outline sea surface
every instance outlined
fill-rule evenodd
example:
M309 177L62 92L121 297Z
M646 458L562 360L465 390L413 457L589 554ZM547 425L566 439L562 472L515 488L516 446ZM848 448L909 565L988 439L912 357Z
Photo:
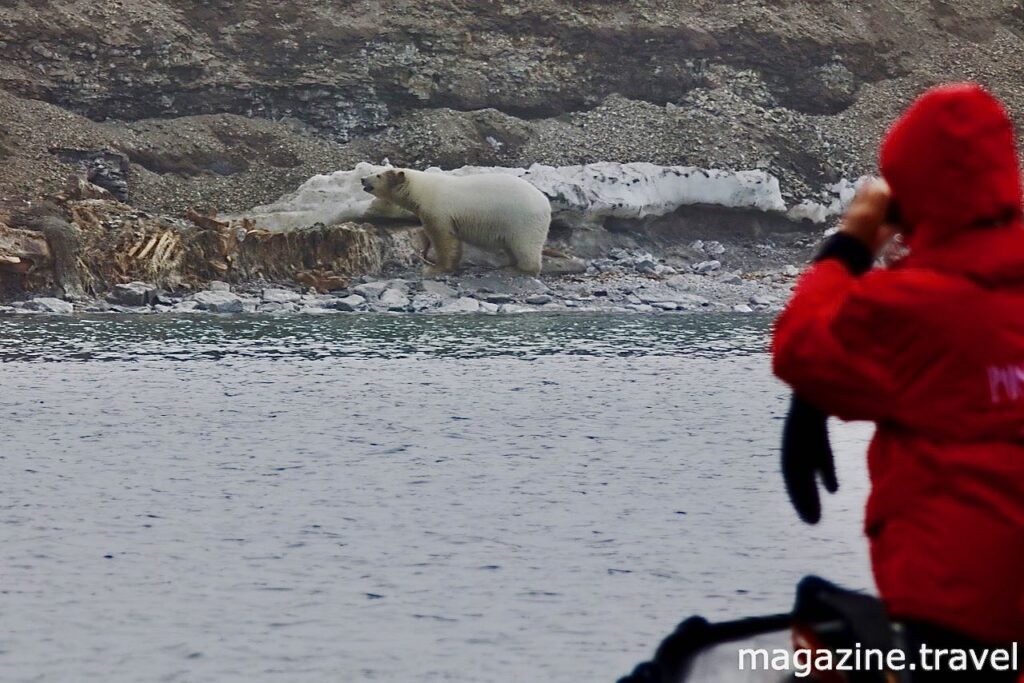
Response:
M873 590L861 525L866 486L863 450L871 431L865 424L832 425L841 483L819 527L802 526L790 508L780 480L777 449L788 393L771 375L766 347L771 318L756 316L369 316L0 318L0 681L116 682L539 681L614 681L644 659L679 620L696 613L720 619L787 611L799 578L813 572L854 588Z

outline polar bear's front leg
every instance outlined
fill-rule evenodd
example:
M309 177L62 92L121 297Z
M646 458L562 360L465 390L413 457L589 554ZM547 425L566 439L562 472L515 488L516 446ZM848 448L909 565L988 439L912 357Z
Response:
M435 263L424 268L423 273L428 276L454 272L459 268L462 256L462 242L455 233L452 224L439 221L430 220L423 223L430 243L434 246L436 258Z

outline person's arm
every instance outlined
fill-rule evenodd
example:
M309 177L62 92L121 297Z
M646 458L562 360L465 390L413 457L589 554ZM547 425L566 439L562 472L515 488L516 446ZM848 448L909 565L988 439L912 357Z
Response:
M875 182L864 188L851 206L840 231L827 241L816 262L799 281L794 295L776 324L772 347L774 371L800 398L827 413L847 419L879 420L888 417L893 395L892 383L881 362L885 352L885 330L880 327L885 316L874 303L873 292L884 274L868 272L878 251L892 232L884 225L888 196L888 186Z

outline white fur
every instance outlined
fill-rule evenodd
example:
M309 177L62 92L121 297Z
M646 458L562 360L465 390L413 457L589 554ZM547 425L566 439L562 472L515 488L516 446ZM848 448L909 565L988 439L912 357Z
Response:
M490 174L454 176L403 169L393 169L404 174L405 182L393 195L381 196L417 213L438 249L440 245L431 231L444 231L467 243L489 250L506 252L521 271L535 273L540 271L543 250L551 223L551 207L547 197L527 181L506 174ZM380 176L375 176L370 180L377 186Z

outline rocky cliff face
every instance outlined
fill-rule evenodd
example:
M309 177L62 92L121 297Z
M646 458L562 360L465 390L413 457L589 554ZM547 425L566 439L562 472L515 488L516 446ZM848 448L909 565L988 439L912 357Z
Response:
M627 3L598 0L449 0L438 2L360 0L342 3L319 0L231 3L210 0L0 0L0 220L11 224L28 199L59 192L71 176L100 185L141 210L178 216L187 208L230 213L271 201L312 176L368 161L423 166L566 164L643 161L734 170L761 168L779 177L786 202L815 197L826 184L872 171L878 138L889 120L924 87L951 79L980 79L1019 112L1024 111L1024 87L1018 66L1024 42L1024 10L1016 0L928 0L844 2L840 0L639 0Z
M1024 12L1014 0L961 3L927 0L902 2L646 0L631 3L563 0L454 0L438 3L396 1L223 3L212 0L127 0L99 3L82 0L0 0L0 86L5 92L4 120L0 120L0 154L22 160L48 187L58 164L77 165L54 149L106 147L124 156L141 205L174 209L200 201L234 209L279 195L304 175L360 160L447 165L635 161L733 168L765 167L783 179L783 191L802 197L841 177L871 170L874 147L885 122L922 87L947 79L976 78L987 82L1016 108L1024 104L1016 57L1024 46ZM24 193L35 179L6 180ZM42 135L25 135L22 126L43 128ZM58 107L39 116L40 102Z

